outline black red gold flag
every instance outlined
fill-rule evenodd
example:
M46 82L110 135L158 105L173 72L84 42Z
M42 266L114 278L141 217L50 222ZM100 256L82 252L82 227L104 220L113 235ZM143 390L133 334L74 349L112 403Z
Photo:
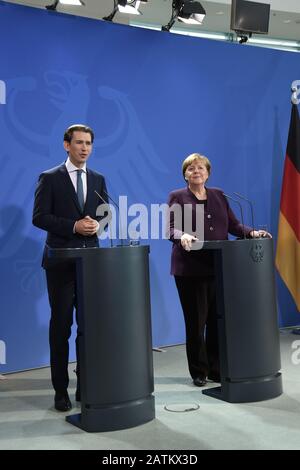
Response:
M284 168L281 195L277 245L276 254L276 266L282 279L289 290L296 304L298 310L300 313L300 122L298 109L295 103L292 107L288 139Z

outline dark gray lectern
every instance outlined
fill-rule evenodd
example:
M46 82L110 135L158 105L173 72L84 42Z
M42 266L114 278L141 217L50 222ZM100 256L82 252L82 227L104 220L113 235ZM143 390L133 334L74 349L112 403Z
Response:
M203 249L214 250L215 269L217 289L218 327L220 358L221 387L205 389L203 393L228 402L236 403L260 401L277 397L282 393L282 386L279 336L276 302L273 256L273 239L245 239L245 240L204 242Z
M153 377L150 298L149 281L149 246L123 246L125 247L104 248L50 249L49 256L57 259L76 259L77 278L80 366L81 402L81 414L67 416L67 421L88 432L111 431L137 426L155 418L154 398L152 394L154 388Z

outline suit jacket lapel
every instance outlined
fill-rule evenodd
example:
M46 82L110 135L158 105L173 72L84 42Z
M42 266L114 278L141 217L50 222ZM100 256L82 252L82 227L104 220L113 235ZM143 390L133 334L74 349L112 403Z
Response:
M93 195L94 187L93 180L93 176L89 170L87 168L87 195L85 204L85 208L88 208L90 203L91 198Z

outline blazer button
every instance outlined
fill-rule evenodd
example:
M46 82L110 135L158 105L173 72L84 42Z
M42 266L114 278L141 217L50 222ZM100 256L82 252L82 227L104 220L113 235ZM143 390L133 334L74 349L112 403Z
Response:
M213 231L214 229L211 225L209 229L211 231Z
M207 216L208 219L211 219L212 216L209 214Z

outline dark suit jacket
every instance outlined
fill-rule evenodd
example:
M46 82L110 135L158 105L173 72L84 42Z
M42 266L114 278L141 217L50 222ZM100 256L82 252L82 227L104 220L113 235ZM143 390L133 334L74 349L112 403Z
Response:
M207 194L207 200L204 206L204 240L224 240L228 239L228 233L239 237L243 237L243 225L238 221L230 207L227 200L223 194L222 190L215 188L206 188ZM182 218L180 227L176 227L174 223L174 215L170 212L170 231L169 238L173 243L171 261L171 274L179 276L211 276L214 274L213 269L213 253L208 250L200 250L188 252L182 248L180 241L180 237L183 233L182 229L184 228L183 221L184 211L182 211ZM186 204L190 204L192 209L193 230L195 230L196 210L197 205L201 203L191 191L188 187L176 190L170 193L168 203L170 207L174 204L178 204L182 207ZM247 237L252 228L245 225L245 233Z
M74 225L76 221L88 215L93 219L100 220L96 215L97 208L102 202L96 194L95 190L107 201L105 180L102 175L87 168L87 196L85 206L82 213L79 205L77 195L67 170L65 164L59 166L44 172L40 175L35 193L35 197L33 213L33 224L47 232L46 244L43 257L43 267L48 268L53 265L47 257L47 247L56 248L66 248L95 247L99 246L97 234L91 237L85 237L79 234L73 232Z

